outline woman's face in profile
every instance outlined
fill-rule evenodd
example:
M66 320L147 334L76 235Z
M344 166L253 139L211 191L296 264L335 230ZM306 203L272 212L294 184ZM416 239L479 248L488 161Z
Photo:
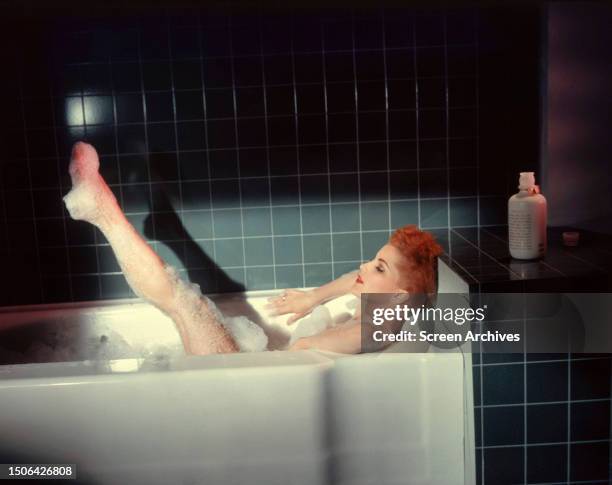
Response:
M402 283L405 278L403 269L406 265L405 258L397 248L389 244L382 247L371 261L361 264L358 275L350 291L354 295L358 296L362 293L395 293L406 292L402 288Z

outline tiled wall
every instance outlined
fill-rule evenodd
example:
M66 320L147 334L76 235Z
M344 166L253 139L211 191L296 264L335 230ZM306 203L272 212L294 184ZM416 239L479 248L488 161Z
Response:
M0 76L1 172L0 250L6 273L0 301L3 305L122 297L132 295L102 235L90 226L70 220L60 200L70 187L67 169L71 143L82 138L93 143L101 154L101 170L131 221L162 257L183 270L207 292L317 285L355 267L361 260L371 257L395 227L411 222L434 232L448 244L447 228L504 223L507 196L515 191L517 171L537 168L538 128L538 14L531 10L473 10L422 12L394 10L264 12L257 16L216 12L130 12L109 17L78 14L54 16L53 12L0 15L0 55L4 73ZM600 425L610 404L609 360L569 356L553 360L518 356L475 355L474 376L478 483L598 483L609 444Z
M609 483L610 474L611 402L611 381L612 371L610 354L560 353L486 353L487 343L480 343L473 353L474 413L478 484L532 484L583 483L604 485ZM529 346L529 327L546 324L540 311L531 311L535 307L542 308L542 298L552 296L518 292L493 295L497 303L503 302L506 310L489 318L484 330L516 329L527 335L526 341ZM481 295L481 303L490 295Z
M502 343L473 342L472 350L477 483L489 485L508 484L609 484L610 465L612 358L610 354L510 352ZM473 307L480 308L487 304L486 321L473 329L479 331L519 332L525 337L518 349L523 349L523 343L531 350L555 342L564 326L562 313L570 314L573 304L562 292L599 293L599 309L609 296L612 265L610 254L612 238L583 232L580 246L570 250L561 243L561 229L549 229L547 253L545 260L521 262L508 257L508 231L505 227L485 228L451 229L443 260L469 283ZM571 342L579 345L579 333L574 326ZM551 340L535 339L534 335L542 335L542 327ZM572 325L580 323L580 318L571 318ZM595 318L589 316L592 329Z
M93 143L101 155L101 171L131 221L161 255L209 292L319 285L356 267L362 260L372 257L395 227L412 223L431 230L503 222L507 187L515 184L500 178L499 162L507 169L505 152L482 164L481 150L496 149L500 132L479 140L480 114L489 124L492 105L501 118L513 101L512 93L499 105L497 91L486 87L510 81L480 71L493 69L509 48L490 38L504 38L504 27L496 30L494 15L471 9L425 12L392 9L349 11L303 9L292 12L162 11L57 15L51 10L6 16L1 61L7 68L2 79L2 252L15 278L2 296L4 304L83 300L132 296L104 236L86 224L70 220L60 198L71 188L67 170L72 142L83 139ZM514 72L513 86L537 82L534 76L509 62L504 67ZM497 184L482 183L491 173Z
M482 354L483 359L473 366L475 390L475 428L478 483L495 484L528 483L570 483L607 484L610 474L610 356L582 354Z

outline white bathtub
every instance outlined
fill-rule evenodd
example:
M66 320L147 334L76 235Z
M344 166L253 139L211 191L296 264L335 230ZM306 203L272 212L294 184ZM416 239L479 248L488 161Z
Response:
M0 457L2 463L76 463L77 483L100 484L343 484L474 484L474 456L471 355L458 352L383 353L352 356L316 351L287 352L283 351L187 357L182 352L174 325L160 312L138 300L83 305L60 305L11 309L0 314L0 331L4 337L0 345L45 327L48 337L59 324L75 333L72 350L64 350L64 356L97 352L98 359L84 358L70 362L25 363L0 365ZM270 292L254 292L244 296L232 295L215 299L224 312L239 313L250 305L253 317L260 310ZM274 348L283 344L293 328L287 328L283 319L271 320L261 316ZM30 351L13 345L13 354L4 353L6 359L37 353L42 360L53 360L49 340ZM459 291L461 281L441 262L440 291ZM340 299L328 304L333 318L346 319L348 300Z

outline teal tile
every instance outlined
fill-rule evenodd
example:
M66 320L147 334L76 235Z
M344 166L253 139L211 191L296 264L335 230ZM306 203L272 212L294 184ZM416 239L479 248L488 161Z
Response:
M302 226L304 234L313 233L328 233L330 229L329 205L324 205L302 206Z
M91 301L100 298L100 282L98 275L94 276L80 276L72 275L72 295L75 301Z
M506 197L480 197L480 225L507 224L507 214L508 202Z
M328 203L329 199L328 179L327 175L308 175L300 177L300 183L301 203L307 204Z
M218 239L214 241L215 247L216 264L224 267L231 266L244 266L243 249L243 243L242 239Z
M332 268L332 264L326 263L328 264L309 264L305 265L305 287L317 287L327 283L333 280Z
M205 240L195 240L190 242L186 242L185 247L185 264L187 268L214 267L214 242L211 238Z
M272 205L295 205L299 203L299 184L298 177L291 176L293 177L275 177L271 178Z
M439 200L421 200L421 229L437 227L448 227L448 222L447 199L441 199Z
M148 214L133 214L129 215L126 215L126 218L130 224L134 227L139 234L148 241L150 240L145 234L145 229L144 231L147 219L151 216ZM93 227L83 222L81 223L88 231ZM151 236L153 234L148 234Z
M122 208L125 213L148 212L151 206L150 199L150 189L148 184L135 184L122 187L122 198L117 196L117 200L122 200Z
M272 233L271 226L271 216L270 209L264 208L260 208L256 209L243 209L243 218L244 236L260 236L269 235Z
M223 271L228 278L234 282L238 284L242 285L246 287L246 277L244 268L223 268L219 271ZM229 290L226 288L218 287L219 291L224 292ZM222 281L225 279L217 277L218 281Z
M212 213L208 210L201 211L196 211L182 212L182 221L185 228L192 238L196 239L201 238L212 238L213 236Z
M298 206L291 207L274 207L272 210L274 234L277 235L293 235L301 233L300 216L300 211Z
M458 199L450 199L451 211L451 227L460 226L473 226L477 225L477 217L478 207L476 198L462 198Z
M410 224L418 225L418 201L391 201L391 227L394 229Z
M276 282L277 288L300 288L304 286L302 265L292 265L290 266L279 265L275 266Z
M271 237L258 237L256 238L247 238L244 240L245 248L245 262L247 266L262 265L269 265L273 264L273 246Z
M289 264L302 263L302 253L301 238L298 236L279 236L274 238L274 242L275 258L276 264Z
M360 236L358 232L354 234L333 234L333 241L334 261L361 261Z
M120 298L133 297L132 292L128 284L123 275L103 275L100 277L102 297L110 299L115 298Z
M100 273L111 273L120 272L121 270L113 250L111 246L107 245L97 247L98 255L99 269ZM46 258L50 259L49 263L54 274L67 273L67 268L65 250L60 248L53 250L49 249L47 254L45 254ZM54 261L58 263L58 266L53 265ZM63 261L63 265L58 262Z
M333 278L337 279L338 278L346 274L354 271L359 269L360 263L334 263L333 268L334 273Z
M239 209L230 209L232 210L214 211L213 212L214 236L218 238L231 237L242 237L242 226L241 213Z
M206 208L210 208L210 187L208 182L194 182L186 181L181 184L182 206L184 210L188 210Z
M270 267L258 268L247 268L246 271L247 289L252 290L262 290L274 288L274 269L271 265Z
M418 198L419 191L418 184L418 172L414 169L409 171L398 171L390 173L390 199L414 199Z
M448 187L447 178L448 170L444 169L440 170L421 170L419 173L419 193L421 199L440 198L448 196Z
M262 206L269 205L270 201L269 194L269 182L267 178L248 178L240 181L241 189L242 203L243 207L254 206Z
M178 269L184 268L184 242L167 242L165 243L160 243L157 248L157 253L163 261L164 260L168 264Z
M329 234L327 235L316 235L310 236L306 235L303 237L304 251L304 262L308 263L327 262L331 261L331 238Z
M193 282L199 285L200 289L203 294L207 294L217 292L217 288L216 271L212 268L206 268L208 269L189 270L189 276Z
M234 208L239 207L240 196L238 180L231 179L233 180L215 180L212 184L212 202L213 208Z
M335 204L331 206L332 216L332 227L334 232L340 232L359 231L359 204Z
M389 202L367 202L361 204L362 230L368 230L389 229Z
M357 174L340 174L336 175L331 175L330 179L331 185L331 202L350 202L359 200L359 194L358 190L359 184Z
M478 189L477 185L478 181L478 169L475 167L463 167L459 168L452 168L449 175L450 191L450 195L455 197L460 196L472 196L478 193Z
M362 233L362 239L364 255L364 259L373 259L374 257L381 248L383 246L388 243L389 235L389 231L378 231L374 232Z
M152 241L147 244L153 249L154 252L158 253L159 246L163 244L164 243L156 241Z
M387 172L382 172L380 173L372 173L362 174L360 178L360 192L362 201L377 200L386 200L389 196Z

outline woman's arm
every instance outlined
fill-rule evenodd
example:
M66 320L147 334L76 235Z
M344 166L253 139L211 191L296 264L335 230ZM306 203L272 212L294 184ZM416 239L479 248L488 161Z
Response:
M290 324L301 318L311 312L314 307L331 299L348 293L353 285L358 271L353 271L342 276L333 281L322 286L308 291L296 290L292 289L284 291L281 295L269 299L268 308L271 316L281 315L289 313L294 313L285 323Z
M318 334L312 336L299 339L288 349L292 351L310 349L325 350L335 352L349 354L355 354L361 352L361 321L353 319L350 323L328 329Z
M314 297L318 304L320 304L337 297L348 293L354 284L358 273L358 271L354 270L326 284L312 290Z

